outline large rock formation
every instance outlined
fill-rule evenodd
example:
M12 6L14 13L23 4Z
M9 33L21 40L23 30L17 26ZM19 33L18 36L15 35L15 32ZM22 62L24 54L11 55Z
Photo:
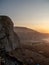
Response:
M5 48L6 52L10 52L10 51L14 50L14 49L19 47L19 38L15 33L13 30L13 23L11 19L7 16L0 16L0 45L1 47L0 48L3 47L1 48ZM2 43L3 44L1 44L1 43Z
M20 44L19 38L15 32L13 30L13 23L11 19L7 16L0 16L0 54L1 52L0 57L1 59L0 60L2 64L0 65L22 65L22 62L18 60L17 56L15 59L14 53L10 54L12 53L10 52L14 52L12 51L18 48L19 48L19 44ZM7 52L8 52L8 53L7 54Z

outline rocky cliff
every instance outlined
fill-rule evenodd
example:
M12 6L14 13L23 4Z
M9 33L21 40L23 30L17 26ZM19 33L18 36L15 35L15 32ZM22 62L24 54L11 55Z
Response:
M16 33L15 35L15 32L13 30L13 23L11 19L7 16L0 16L0 46L5 47L5 50L8 52L14 50L14 49L19 47L19 37L18 37ZM1 45L1 43L2 43L2 44Z
M20 41L19 38L15 32L14 33L13 26L14 28L12 20L7 16L0 16L0 54L1 52L0 57L0 61L1 65L22 65L22 62L18 60L18 58L14 56L12 56L16 53L13 53L13 50L17 49L18 48L19 48ZM12 54L10 53L12 52ZM8 53L7 54L7 52L8 52Z

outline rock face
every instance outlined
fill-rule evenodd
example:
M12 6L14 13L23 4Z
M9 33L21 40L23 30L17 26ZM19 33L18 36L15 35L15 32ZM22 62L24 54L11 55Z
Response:
M15 33L13 30L13 23L11 19L7 16L0 16L0 48L5 48L6 52L10 52L10 51L14 50L14 49L19 47L19 38Z
M14 33L13 27L13 23L11 19L7 16L0 16L0 47L1 55L0 53L1 61L2 65L22 65L22 62L18 60L18 59L13 56L10 56L14 54L14 53L10 55L9 52L10 54L12 51L18 48L19 48L19 42L20 44L19 38L15 32ZM9 53L7 53L8 51Z

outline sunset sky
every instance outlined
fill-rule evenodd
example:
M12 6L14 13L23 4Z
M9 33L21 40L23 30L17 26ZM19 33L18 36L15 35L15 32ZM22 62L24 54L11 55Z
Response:
M14 23L15 26L22 26L26 27L37 30L38 31L42 32L49 33L49 0L0 0L0 15L6 15L10 17Z

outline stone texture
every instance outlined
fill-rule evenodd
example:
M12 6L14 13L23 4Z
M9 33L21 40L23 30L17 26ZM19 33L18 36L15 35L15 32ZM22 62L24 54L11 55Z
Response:
M16 33L15 35L15 32L13 30L13 23L11 19L7 16L0 16L0 42L1 40L0 46L5 47L5 50L8 52L13 51L11 50L15 50L14 49L19 47L19 37L18 37ZM2 42L2 46L1 44Z

